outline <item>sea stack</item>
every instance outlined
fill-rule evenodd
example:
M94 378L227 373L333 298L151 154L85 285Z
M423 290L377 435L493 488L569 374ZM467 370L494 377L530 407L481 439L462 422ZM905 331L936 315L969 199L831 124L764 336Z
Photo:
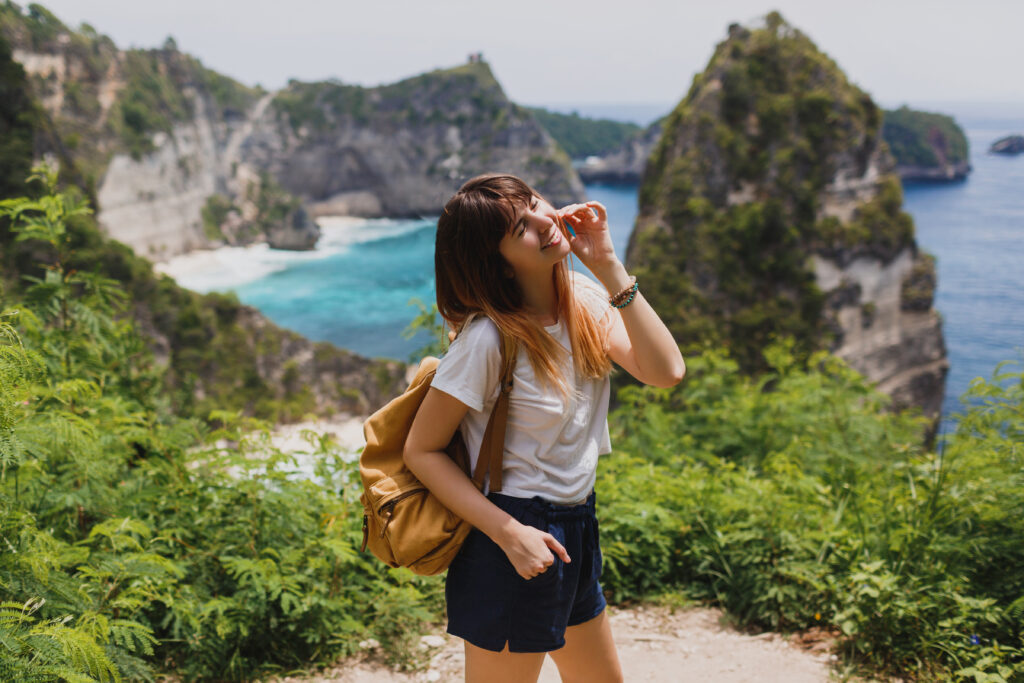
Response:
M912 218L902 210L902 191L893 160L881 140L882 112L812 41L773 12L756 26L733 25L690 90L664 123L662 136L649 161L639 195L639 213L626 260L680 342L693 347L726 347L748 372L764 368L763 350L778 338L791 337L802 352L828 348L892 396L897 407L917 406L934 419L939 413L948 365L939 316L932 307L935 278L933 260L916 248Z
M1000 139L993 143L989 150L992 153L1007 155L1018 155L1024 153L1024 136L1018 135L1012 135Z

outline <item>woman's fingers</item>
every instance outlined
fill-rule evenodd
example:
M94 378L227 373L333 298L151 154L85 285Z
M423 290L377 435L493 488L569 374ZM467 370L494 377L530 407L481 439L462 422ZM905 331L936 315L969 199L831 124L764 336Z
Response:
M593 209L596 213L597 219L603 222L607 220L607 211L603 204L597 201L588 201L586 204L587 207Z
M562 561L566 563L571 562L571 559L564 547L555 537L550 534L545 534L545 541L548 547L557 554ZM552 558L552 564L553 562L553 556Z
M569 205L557 212L558 216L564 220L570 221L574 225L588 228L598 226L607 222L607 211L602 203L595 201L591 201L584 204L575 204Z

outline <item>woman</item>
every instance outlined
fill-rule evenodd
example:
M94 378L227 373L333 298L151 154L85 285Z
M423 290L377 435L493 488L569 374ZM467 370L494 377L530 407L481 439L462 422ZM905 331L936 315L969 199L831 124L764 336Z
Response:
M403 455L409 468L448 508L475 527L447 573L446 594L450 633L465 639L467 681L536 681L546 652L552 655L564 680L616 681L622 678L599 582L601 557L597 537L593 490L598 455L610 452L607 422L610 360L646 384L668 387L682 380L686 368L676 342L617 258L610 238L605 207L594 201L557 210L514 175L484 175L468 181L448 203L438 223L435 257L438 310L457 334L417 414ZM474 463L497 394L501 368L501 332L518 343L505 442L501 492L484 495L442 450L460 428ZM565 259L571 250L601 282L606 292L584 276L569 271ZM569 224L576 236L562 230L562 224Z

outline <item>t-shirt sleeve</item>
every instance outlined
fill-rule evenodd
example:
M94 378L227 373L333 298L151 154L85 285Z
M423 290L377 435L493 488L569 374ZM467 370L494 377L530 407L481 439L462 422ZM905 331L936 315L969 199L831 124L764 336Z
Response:
M575 289L575 294L583 303L595 321L606 328L610 322L610 316L612 309L608 302L608 294L602 286L580 272L573 271L572 275Z
M477 412L482 411L487 403L498 390L501 366L500 334L494 323L487 318L479 317L469 323L450 346L446 354L441 358L431 386L450 395Z

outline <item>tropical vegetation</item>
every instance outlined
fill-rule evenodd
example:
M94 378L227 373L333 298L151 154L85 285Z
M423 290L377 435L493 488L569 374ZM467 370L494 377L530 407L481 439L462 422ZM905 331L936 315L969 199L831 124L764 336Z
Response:
M619 148L629 139L639 134L643 129L636 124L606 119L598 119L582 116L576 111L566 114L532 106L529 110L538 121L573 159L584 159L590 156L599 156L607 154Z

